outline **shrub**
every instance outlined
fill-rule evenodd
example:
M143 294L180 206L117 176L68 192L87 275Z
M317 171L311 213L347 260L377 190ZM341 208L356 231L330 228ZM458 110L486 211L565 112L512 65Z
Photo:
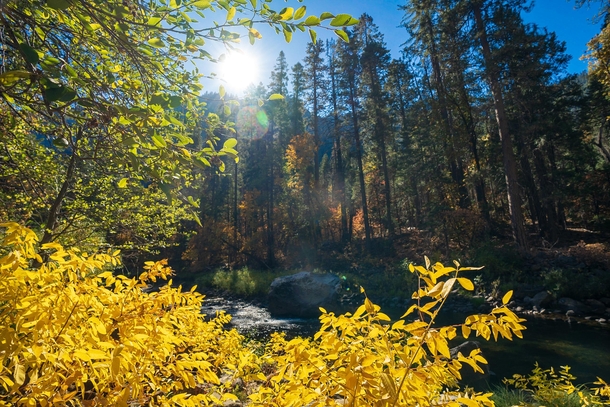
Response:
M572 407L598 405L610 405L607 399L610 395L610 386L600 379L594 383L600 386L592 393L582 386L577 387L572 383L576 378L569 373L570 368L564 365L557 373L553 368L547 369L541 369L537 363L529 376L515 374L512 379L504 379L504 383L513 386L522 392L529 393L530 397L534 403L528 403L524 401L518 404L526 406L539 405L550 407Z
M415 405L492 406L491 394L460 390L456 385L463 363L481 372L480 363L487 363L478 350L451 358L448 343L460 333L466 339L472 334L487 339L521 337L524 322L503 305L490 313L470 316L460 325L435 327L434 321L456 283L468 290L473 290L472 281L459 276L466 268L426 263L426 267L409 265L409 270L417 276L418 288L412 297L418 302L410 307L400 320L394 322L367 298L355 312L337 316L322 309L320 330L310 339L298 338L288 341L281 334L274 334L264 350L244 345L244 338L235 331L222 329L231 317L221 314L207 323L199 312L203 297L192 289L188 292L166 285L157 292L143 292L147 282L167 278L172 272L163 261L146 263L146 270L137 280L114 274L109 269L119 264L118 252L89 254L55 244L41 245L45 258L38 251L36 234L14 223L7 223L0 259L0 406L101 405L220 406L241 396L252 406L411 406ZM580 399L598 402L610 395L610 387L599 379L596 399ZM504 305L510 300L511 292L501 298Z
M137 280L115 275L104 269L119 265L118 253L100 253L88 255L75 249L67 250L55 243L43 245L41 249L49 253L46 261L36 250L37 236L31 231L11 222L1 225L7 229L2 246L10 250L0 261L0 386L0 402L4 405L117 405L211 405L237 398L218 380L221 373L237 373L246 364L256 360L255 356L241 346L242 338L234 331L225 331L222 326L231 318L223 314L206 323L200 313L202 296L194 291L182 292L167 285L158 292L145 293L146 281L167 277L171 272L164 262L147 262L145 271ZM34 268L30 263L41 264Z

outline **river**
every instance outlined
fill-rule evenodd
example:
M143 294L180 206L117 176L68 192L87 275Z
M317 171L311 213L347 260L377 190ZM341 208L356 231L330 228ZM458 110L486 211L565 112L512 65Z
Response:
M523 335L523 339L516 338L512 341L501 339L497 342L480 340L482 350L493 372L491 383L500 384L502 378L511 376L516 373L527 374L533 369L536 360L542 368L553 367L558 370L560 366L567 365L571 367L570 372L577 377L576 383L592 383L598 375L606 381L610 380L610 328L599 325L538 318L530 318L525 324L527 328ZM217 311L225 311L233 317L230 325L246 336L263 340L276 331L285 332L289 336L312 336L320 326L317 319L273 318L264 306L241 300L228 300L213 297L205 299L202 313L213 316ZM445 313L438 323L457 323L462 321L466 315ZM399 317L404 310L382 308L382 311L393 317Z

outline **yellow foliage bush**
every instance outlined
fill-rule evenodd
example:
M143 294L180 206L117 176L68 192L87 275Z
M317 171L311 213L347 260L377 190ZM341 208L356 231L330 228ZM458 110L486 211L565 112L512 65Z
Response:
M390 318L368 299L354 313L337 316L322 309L322 327L313 339L297 338L287 342L282 335L273 335L265 356L270 364L276 364L276 370L266 385L250 396L253 405L268 406L423 406L437 405L456 406L493 406L489 393L477 393L454 390L463 364L468 364L476 371L482 372L479 363L487 363L478 349L467 355L458 354L457 359L451 359L448 341L456 337L459 327L465 339L473 333L486 339L500 336L511 339L513 335L520 337L523 329L522 320L505 306L494 309L491 314L470 316L463 325L435 328L434 321L440 309L457 282L468 291L474 288L470 280L458 276L460 272L471 268L446 267L439 263L432 265L427 260L426 267L410 266L410 271L419 274L420 288L412 297L418 301L397 322L391 323ZM419 314L415 321L409 323L405 318L414 313ZM510 293L503 300L505 305L510 298ZM454 277L441 281L448 274Z
M577 404L583 406L597 406L610 405L610 386L599 377L595 383L598 387L593 389L592 393L581 386L577 387L572 383L576 378L569 371L569 366L563 366L556 372L553 368L547 369L541 369L537 363L529 376L515 374L512 379L503 379L504 383L530 394L536 405L541 405L549 407L560 407L567 404L567 398L574 400L573 404ZM528 407L533 405L524 403L523 406Z
M147 263L145 272L137 279L114 275L110 269L119 265L118 252L87 254L52 243L37 247L37 237L33 232L15 223L5 223L0 226L6 229L0 253L0 406L94 405L219 406L237 398L237 392L250 406L431 406L493 406L489 393L462 392L456 385L462 365L467 364L478 372L486 362L478 350L451 359L448 342L459 334L466 338L473 334L486 339L521 337L524 322L505 306L498 307L489 314L470 315L462 325L434 327L436 316L456 284L467 290L474 289L472 282L459 273L470 268L446 267L440 263L409 267L419 278L419 289L412 296L417 302L395 323L367 298L355 312L337 316L322 309L321 329L310 339L298 338L288 341L283 335L274 334L262 353L244 345L244 338L235 331L222 328L231 318L223 313L208 322L200 312L203 296L192 290L184 292L167 284L155 292L146 292L147 282L166 278L172 273L164 261ZM608 385L599 389L600 396L608 396ZM510 292L503 297L503 305L510 301ZM234 386L241 381L244 387Z
M0 225L7 230L1 247L9 250L0 260L0 404L29 406L64 405L218 405L229 399L237 399L219 380L219 374L244 373L243 365L250 363L254 355L241 346L243 338L234 331L223 330L223 326L231 317L221 315L207 323L200 313L202 296L193 290L185 292L167 285L158 292L145 293L146 281L167 277L171 271L164 262L148 262L144 273L137 280L115 275L105 269L119 264L118 253L85 254L75 249L65 251L59 244L45 244L41 249L50 253L45 261L36 251L37 237L33 232L14 223Z

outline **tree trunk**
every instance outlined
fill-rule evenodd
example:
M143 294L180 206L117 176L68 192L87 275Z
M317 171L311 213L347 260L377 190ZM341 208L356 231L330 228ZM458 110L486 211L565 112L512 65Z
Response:
M494 103L496 119L498 126L501 141L507 193L513 238L517 245L522 250L527 250L528 246L527 238L521 206L521 199L518 186L516 163L513 148L513 144L508 129L508 124L499 77L497 70L492 59L491 50L487 38L486 28L483 21L480 5L474 3L473 9L480 43L486 67L486 72L491 89Z
M471 205L467 189L464 182L464 177L463 166L456 152L455 145L455 136L453 128L452 118L448 108L443 81L443 77L436 47L433 36L432 22L429 14L427 14L426 21L428 32L430 39L430 56L434 80L434 87L437 95L445 137L450 141L444 143L445 150L449 164L452 179L457 186L459 197L459 204L461 208L467 208Z
M361 193L361 198L363 214L363 219L365 231L365 244L367 252L370 251L371 232L370 228L368 208L366 193L366 187L364 177L362 155L362 148L359 131L358 114L356 108L356 103L355 90L353 86L350 86L349 93L350 91L350 102L354 139L356 150L356 156L358 168L358 175Z

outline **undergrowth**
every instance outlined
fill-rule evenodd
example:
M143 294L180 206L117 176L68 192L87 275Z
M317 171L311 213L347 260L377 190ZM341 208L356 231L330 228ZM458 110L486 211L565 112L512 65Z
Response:
M185 292L168 284L153 292L144 291L148 282L167 278L173 273L164 261L147 263L145 272L137 279L113 274L109 269L119 264L119 252L88 254L53 243L39 246L34 232L15 223L6 223L0 260L0 406L186 406L218 406L240 399L250 406L312 407L333 406L489 406L493 406L492 393L480 393L458 387L462 366L467 365L479 373L486 362L479 349L452 357L447 343L461 335L464 339L474 336L487 340L522 338L524 321L506 307L512 293L504 293L501 305L488 314L470 315L461 325L435 326L437 315L455 286L472 292L474 283L461 275L472 268L430 263L426 257L426 266L407 266L418 282L412 297L416 301L399 320L393 321L365 295L364 302L355 312L338 315L321 309L321 328L313 337L288 340L282 334L275 334L263 348L258 344L249 345L235 330L222 329L231 317L222 314L208 322L200 312L203 297L193 289ZM558 392L575 393L563 380L571 380L560 373L559 379L543 370L527 378L515 377L511 383L526 392L534 385L534 396L559 382ZM592 394L576 390L581 405L609 405L610 387L600 379Z

